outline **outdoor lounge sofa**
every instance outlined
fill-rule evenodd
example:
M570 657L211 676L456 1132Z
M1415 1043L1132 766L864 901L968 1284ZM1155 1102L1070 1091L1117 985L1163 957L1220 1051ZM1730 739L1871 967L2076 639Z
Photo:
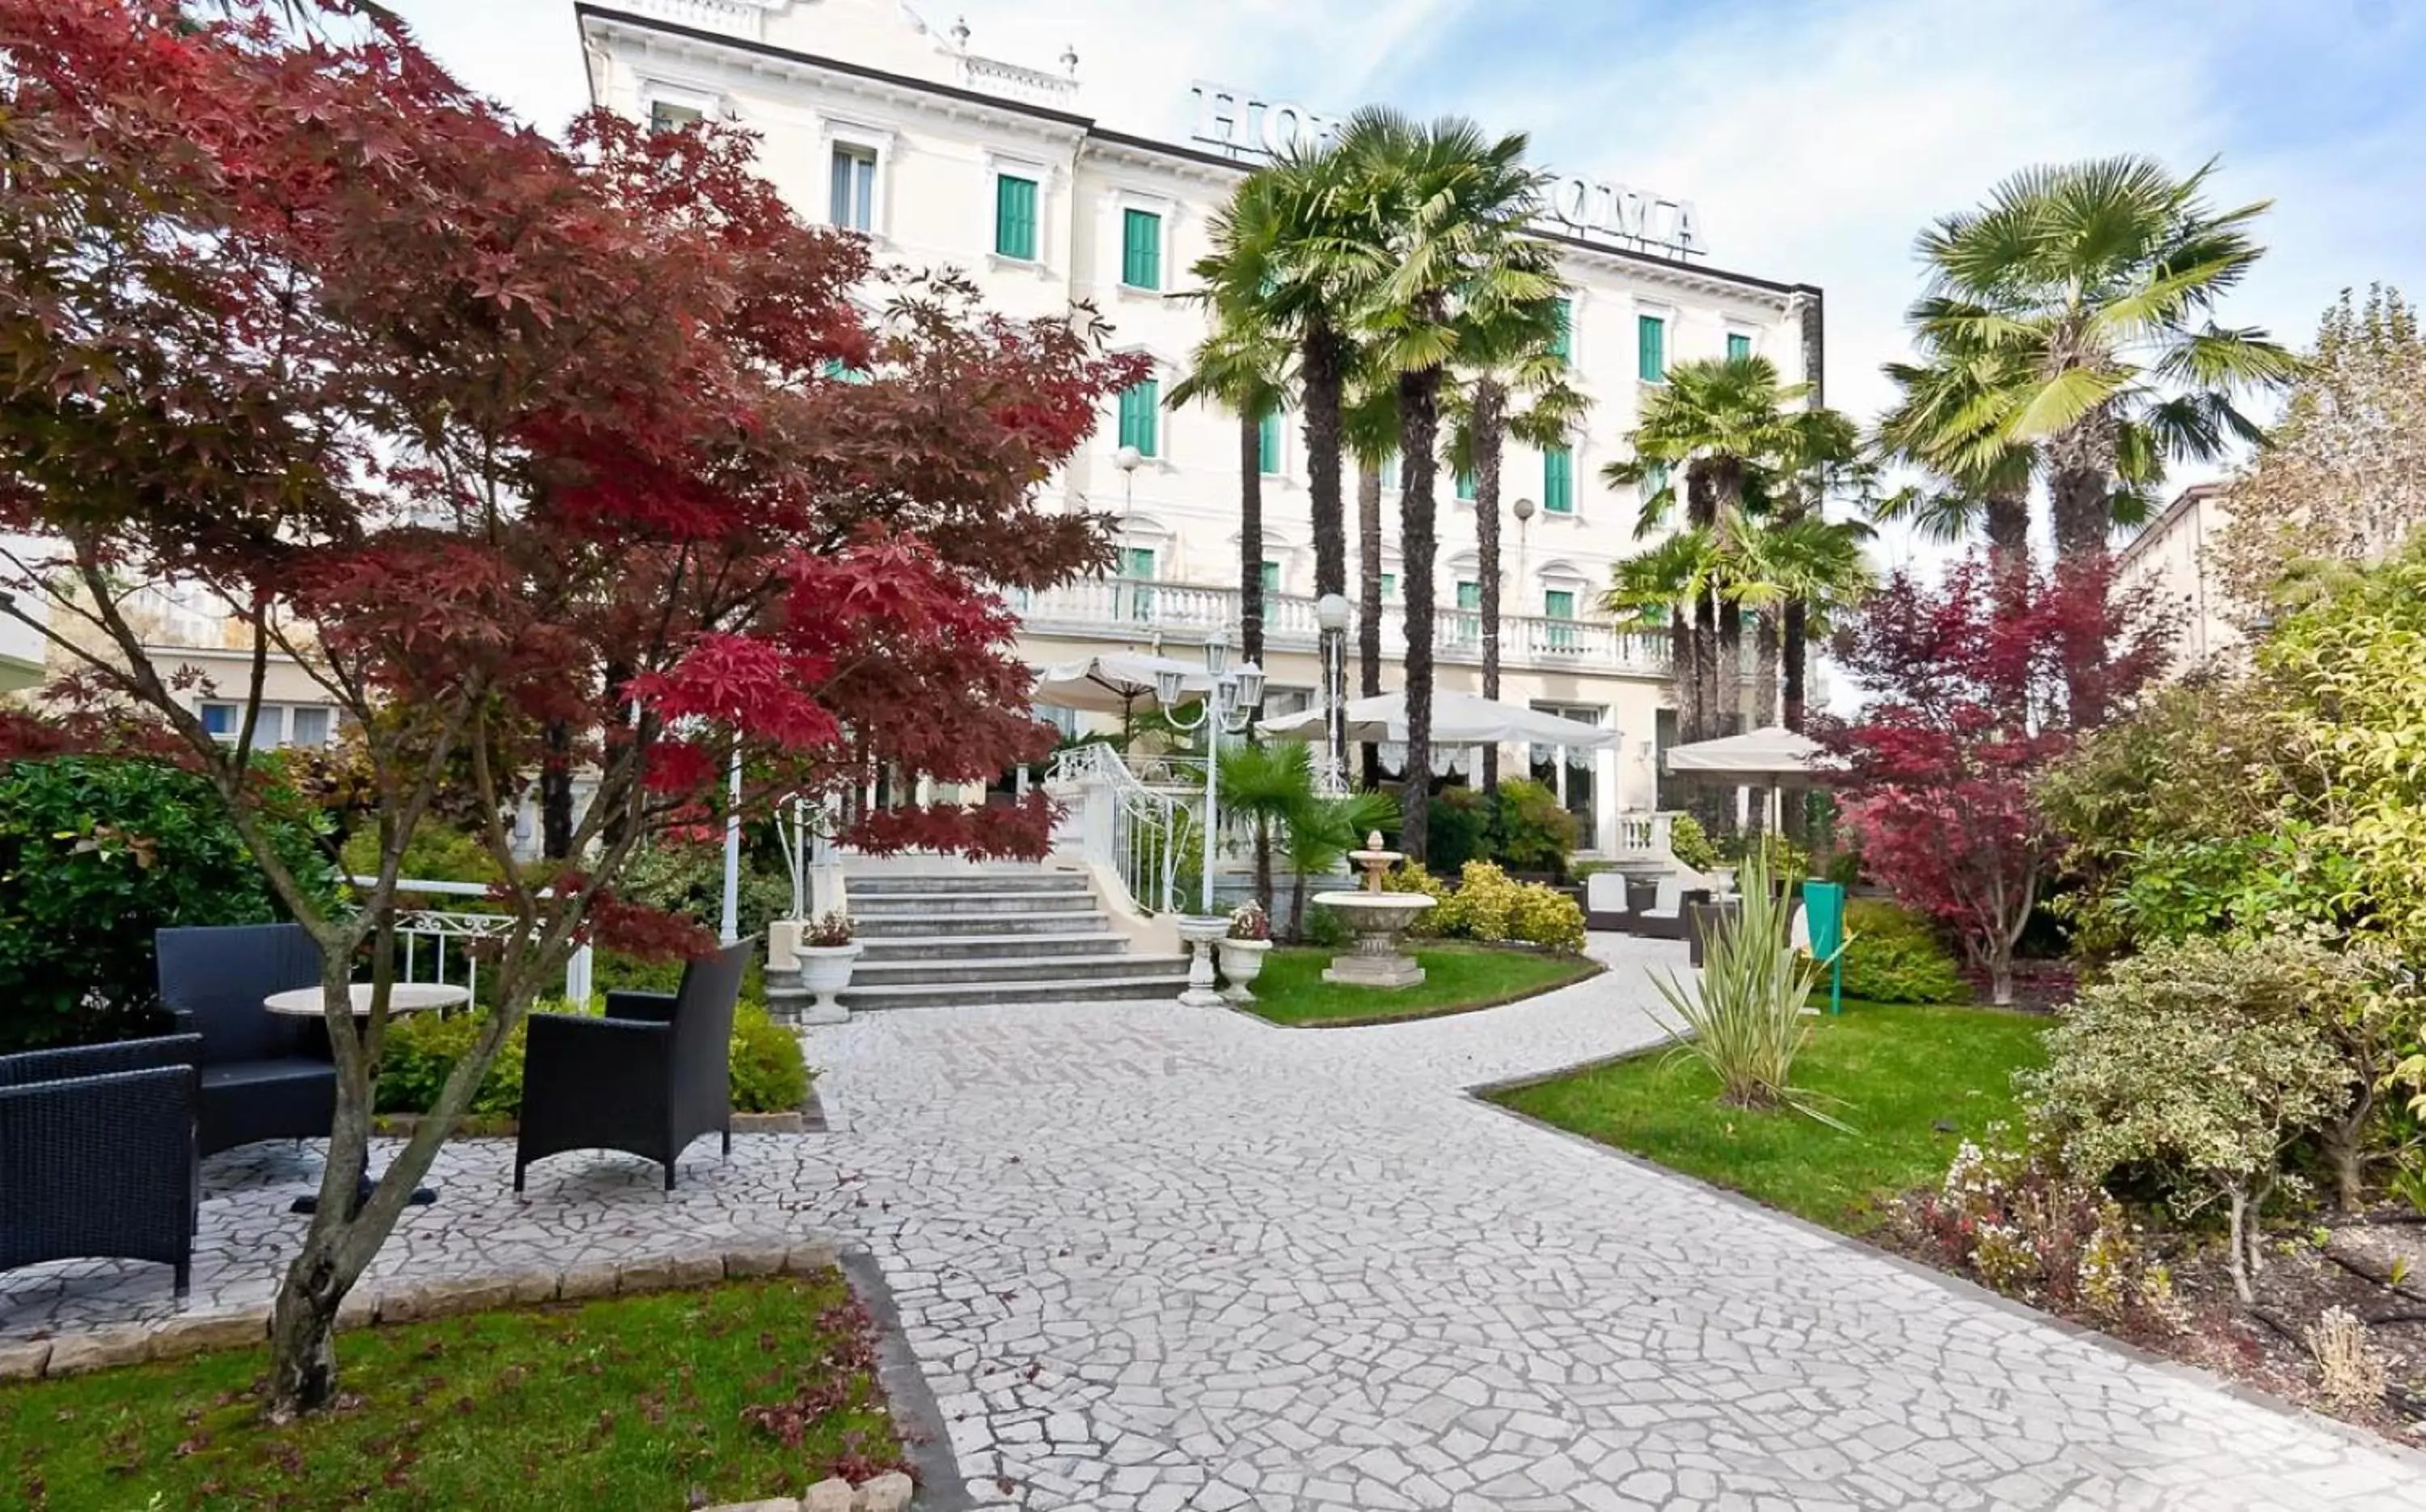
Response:
M677 993L608 992L606 1018L536 1013L528 1019L525 1076L514 1165L513 1189L523 1191L526 1166L569 1150L607 1149L639 1156L661 1165L666 1190L674 1188L676 1160L689 1144L708 1133L720 1134L723 1154L730 1155L730 1043L735 1008L754 941L746 940L687 964Z
M155 932L160 998L181 1031L200 1035L200 1150L205 1155L264 1139L327 1137L333 1124L336 1074L312 1021L272 1014L263 1004L269 994L320 984L321 961L317 947L299 924L239 926L167 928Z
M199 1190L196 1137L198 1035L183 1035L0 1056L0 1270L61 1259L111 1258L155 1262L172 1266L175 1295L182 1301L188 1291Z
M1633 915L1633 932L1643 937L1683 941L1688 939L1690 926L1690 909L1694 904L1709 902L1711 894L1706 888L1685 889L1681 878L1672 876L1660 879L1653 906Z

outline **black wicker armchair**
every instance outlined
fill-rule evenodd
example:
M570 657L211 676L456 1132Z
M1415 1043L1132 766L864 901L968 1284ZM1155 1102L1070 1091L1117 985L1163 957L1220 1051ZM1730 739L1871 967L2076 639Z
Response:
M53 1260L116 1257L170 1264L178 1299L187 1295L199 1196L196 1057L202 1048L199 1036L184 1035L0 1057L0 1270Z
M320 952L301 925L290 925L163 928L155 934L160 997L180 1028L202 1037L200 1149L204 1155L264 1139L326 1137L333 1123L336 1075L312 1021L272 1014L263 1004L269 994L320 984Z
M746 940L687 965L677 993L609 992L605 1019L538 1013L529 1018L513 1187L522 1192L527 1165L567 1150L603 1149L631 1153L660 1164L667 1191L674 1187L676 1160L689 1144L709 1132L722 1134L722 1152L730 1154L730 1044L735 1006L754 941Z

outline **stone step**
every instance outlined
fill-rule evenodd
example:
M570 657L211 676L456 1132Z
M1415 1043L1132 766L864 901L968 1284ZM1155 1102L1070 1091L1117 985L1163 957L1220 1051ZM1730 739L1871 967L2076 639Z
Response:
M952 923L965 923L965 929L947 931L958 938L978 938L990 935L1059 935L1101 933L1109 920L1101 910L1092 909L1076 910L1008 912L954 920L929 913L907 913L873 916L863 914L854 915L855 934L865 940L905 937L933 937L947 930Z
M1050 980L915 984L862 987L857 984L837 995L840 1003L854 1012L898 1008L992 1005L1077 1001L1170 1001L1186 988L1185 971L1088 979L1078 982Z
M1100 955L1026 957L974 956L959 957L873 960L862 958L854 969L853 988L916 984L1055 981L1071 982L1175 972L1184 977L1188 957L1178 955L1135 955L1108 951Z
M886 960L1029 957L1079 958L1124 954L1129 943L1126 934L1097 930L1079 933L1001 935L975 933L875 936L864 938L860 967Z
M1082 890L1060 893L999 893L865 895L854 890L849 893L849 910L855 919L963 917L978 919L1003 913L1051 913L1096 911L1092 893Z
M953 894L1017 893L1090 893L1090 879L1083 874L1029 870L999 873L959 873L945 875L873 875L855 877L845 874L846 893L854 897L898 897Z

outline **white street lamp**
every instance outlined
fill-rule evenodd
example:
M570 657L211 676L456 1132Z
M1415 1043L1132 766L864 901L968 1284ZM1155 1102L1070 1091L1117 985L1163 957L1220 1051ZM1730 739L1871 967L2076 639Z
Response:
M1124 475L1124 518L1130 514L1133 504L1134 473L1143 464L1144 458L1140 449L1133 445L1123 445L1117 449L1112 463Z
M1156 692L1159 703L1174 727L1189 733L1202 727L1206 732L1206 777L1205 828L1201 886L1201 910L1208 919L1214 915L1214 876L1218 829L1218 782L1221 736L1242 734L1263 693L1264 675L1257 664L1247 662L1236 672L1227 671L1227 640L1218 631L1205 644L1205 663L1213 684L1193 718L1183 721L1174 716L1183 695L1182 677L1174 668L1157 674Z
M1320 634L1326 708L1326 747L1333 784L1344 787L1346 765L1344 707L1346 700L1344 637L1351 617L1350 602L1342 594L1334 592L1322 595L1316 603L1316 616Z

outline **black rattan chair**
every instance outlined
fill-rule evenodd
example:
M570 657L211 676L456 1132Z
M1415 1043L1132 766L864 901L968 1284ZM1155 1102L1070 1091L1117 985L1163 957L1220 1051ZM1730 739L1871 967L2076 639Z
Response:
M202 1036L200 1149L204 1155L263 1139L327 1137L332 1128L336 1075L311 1021L272 1014L263 1005L271 993L320 985L320 951L300 925L163 928L155 933L160 997L180 1029Z
M687 965L677 993L609 992L605 1019L554 1013L529 1016L513 1188L522 1192L528 1164L571 1150L606 1149L640 1156L662 1166L666 1190L674 1188L676 1160L688 1145L706 1133L721 1134L723 1153L730 1155L730 1043L735 1007L754 941L744 941Z
M184 1035L0 1057L0 1270L61 1259L115 1258L164 1263L173 1267L175 1295L181 1301L187 1294L198 1207L197 1078L193 1061L202 1049L199 1036Z

